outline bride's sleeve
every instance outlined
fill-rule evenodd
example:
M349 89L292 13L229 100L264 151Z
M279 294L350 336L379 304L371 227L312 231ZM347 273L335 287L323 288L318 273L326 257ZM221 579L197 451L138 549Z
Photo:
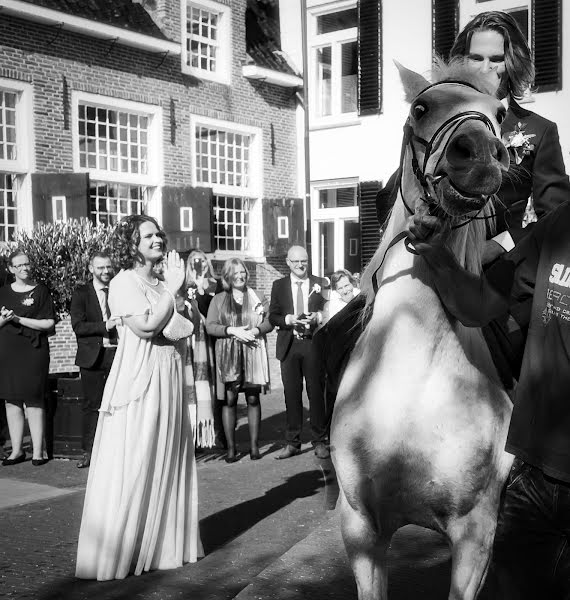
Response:
M146 295L142 284L138 282L136 277L129 271L121 271L111 282L109 288L109 303L112 318L119 318L145 314L151 312L151 305Z

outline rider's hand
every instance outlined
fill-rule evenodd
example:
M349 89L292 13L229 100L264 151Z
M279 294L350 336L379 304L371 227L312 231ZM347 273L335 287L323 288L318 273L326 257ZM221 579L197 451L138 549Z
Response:
M419 254L425 253L436 248L443 247L447 241L451 228L449 223L449 219L445 219L425 213L416 213L408 219L408 237L413 246Z

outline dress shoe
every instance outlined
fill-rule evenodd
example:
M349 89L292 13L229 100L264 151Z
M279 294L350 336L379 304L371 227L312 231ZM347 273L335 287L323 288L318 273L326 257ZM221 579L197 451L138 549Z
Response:
M24 451L21 455L13 459L6 458L2 461L2 465L5 466L10 466L22 463L26 460L26 455Z
M239 460L237 456L238 455L228 455L230 454L226 455L225 460L226 463L234 463L238 461Z
M81 459L77 462L76 467L81 469L89 467L90 465L91 454L89 453L84 453Z
M257 460L261 459L261 455L258 449L253 450L252 448L250 451L250 459L253 460Z
M315 455L320 459L326 459L330 457L330 452L329 450L324 443L316 443L314 449Z
M32 459L32 461L31 461L33 466L41 466L45 465L48 461L50 459L44 458L40 459Z
M282 452L277 456L275 458L279 460L286 459L297 455L300 454L301 450L292 445L288 444Z

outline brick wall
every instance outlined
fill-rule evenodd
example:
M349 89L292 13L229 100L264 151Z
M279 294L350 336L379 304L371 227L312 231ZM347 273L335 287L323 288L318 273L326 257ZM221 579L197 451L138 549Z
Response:
M75 358L77 347L76 338L71 326L69 316L56 324L56 331L55 335L49 338L50 354L50 373L72 372L79 371L79 367L74 365Z
M198 79L182 73L180 57L160 55L65 31L54 34L53 28L4 15L0 21L0 77L32 82L34 94L35 172L73 172L71 101L72 91L81 91L160 106L163 114L163 157L165 185L188 185L192 183L190 115L206 116L261 128L263 137L263 198L294 197L296 190L296 131L294 90L248 80L241 76L242 65L245 60L245 1L232 3L233 27L232 80L230 86ZM179 28L179 15L173 23Z

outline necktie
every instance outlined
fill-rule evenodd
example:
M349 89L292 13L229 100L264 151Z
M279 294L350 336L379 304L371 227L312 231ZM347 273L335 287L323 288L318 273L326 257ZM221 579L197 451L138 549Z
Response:
M110 317L110 310L108 302L108 298L109 288L107 287L103 287L102 289L104 296L104 310L103 318L106 322Z
M304 298L303 300L302 284L304 283L299 281L295 283L298 287L296 297L296 314L299 315L303 313L304 313Z
M104 321L110 320L111 315L110 308L108 303L108 299L109 287L103 287L102 290L104 294L104 312L103 317ZM108 334L110 345L117 345L117 331L115 327L106 333Z

